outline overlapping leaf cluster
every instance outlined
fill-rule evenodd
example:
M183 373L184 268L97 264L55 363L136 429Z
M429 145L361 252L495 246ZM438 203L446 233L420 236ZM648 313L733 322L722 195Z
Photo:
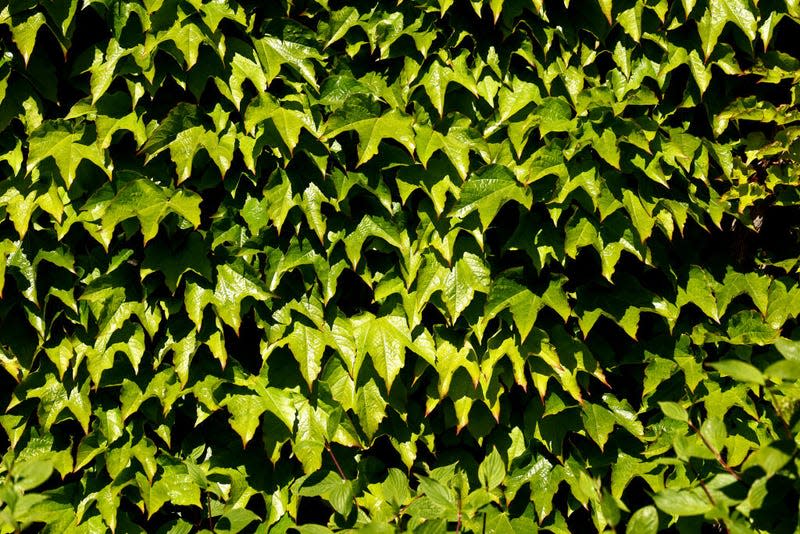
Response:
M793 532L798 526L798 433L800 422L800 286L800 164L800 4L795 0L487 0L409 0L405 2L176 0L10 1L0 8L0 289L0 423L6 452L0 465L0 533L43 528L51 532L287 532L529 532L698 530L704 523L736 532Z

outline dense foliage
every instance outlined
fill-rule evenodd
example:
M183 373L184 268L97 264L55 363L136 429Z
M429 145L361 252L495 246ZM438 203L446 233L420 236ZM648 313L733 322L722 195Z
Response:
M0 3L0 408L0 531L95 532L396 532L557 533L623 530L638 534L672 531L793 532L798 528L800 399L800 3L796 0L281 0L13 0Z

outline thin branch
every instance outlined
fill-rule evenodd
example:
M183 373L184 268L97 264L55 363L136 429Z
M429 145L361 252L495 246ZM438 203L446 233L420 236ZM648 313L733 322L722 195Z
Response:
M688 465L694 475L698 481L705 494L712 505L716 507L716 502L706 485L703 479L699 475L689 461Z
M742 481L740 475L733 470L722 457L719 451L711 444L697 427L691 421L687 421L689 426L698 436L715 457L718 463L730 474L738 481Z
M342 479L349 480L345 474L335 455L332 450L329 443L325 441L325 447L327 451L332 459L336 468Z
M786 438L794 443L794 437L788 423L783 415L782 411L773 392L771 388L765 387L764 386L764 390L768 392L770 396L771 404L777 415L783 427Z
M405 513L407 509L411 504L421 497L422 496L418 494L411 498L411 500L398 511L396 518L397 519L399 520Z

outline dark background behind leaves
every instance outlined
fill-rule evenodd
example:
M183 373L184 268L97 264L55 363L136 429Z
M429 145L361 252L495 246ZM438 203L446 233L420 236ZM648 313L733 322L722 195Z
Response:
M0 531L116 532L446 532L794 532L798 527L798 425L800 421L799 154L800 6L795 0L585 0L418 0L398 2L64 1L0 3L0 365L0 441L7 451L0 465Z

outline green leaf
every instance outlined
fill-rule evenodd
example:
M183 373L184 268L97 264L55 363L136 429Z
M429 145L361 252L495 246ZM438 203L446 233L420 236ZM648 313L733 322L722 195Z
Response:
M164 120L159 123L157 128L152 132L144 145L141 149L142 152L152 157L168 146L182 132L193 127L200 125L200 112L197 106L183 102L178 104L170 110Z
M190 271L194 272L209 280L211 279L211 265L206 254L205 246L202 237L199 233L191 233L184 243L175 248L173 243L167 243L160 241L150 243L145 249L145 257L140 271L142 279L151 273L159 272L163 274L167 287L174 293L184 274Z
M480 322L483 326L505 309L509 309L516 327L522 339L526 338L532 328L538 313L545 304L541 299L528 289L508 278L499 278L492 285L489 291L483 315Z
M76 129L72 123L64 121L46 121L30 135L28 157L26 165L26 172L30 173L45 160L52 157L68 189L76 178L76 171L81 161L86 160L94 164L106 173L110 179L114 166L106 164L104 152L94 143L82 144L87 133L83 128Z
M429 159L435 151L440 150L445 154L457 171L461 179L465 180L468 176L470 160L469 153L475 142L467 128L456 126L451 126L446 135L424 125L414 125L416 135L414 143L418 157L423 166L427 166Z
M626 529L626 534L657 534L659 525L658 512L654 506L647 506L636 510L629 519Z
M602 158L613 167L616 169L620 169L620 152L617 143L617 138L613 131L609 128L606 128L600 136L595 136L594 138L593 147Z
M253 41L255 50L266 72L267 83L271 82L280 72L283 65L288 65L316 90L319 90L314 67L314 62L326 59L312 48L293 41L283 40L270 36Z
M306 326L301 323L296 323L292 331L285 341L300 366L300 370L310 389L320 372L323 353L326 345L323 333L316 329Z
M498 117L496 125L490 126L487 130L487 134L491 133L501 124L506 122L513 116L531 104L537 104L541 102L541 95L539 89L535 84L514 78L510 86L505 86L501 87L498 93L498 105L497 107Z
M603 449L608 440L609 435L612 431L616 421L613 413L598 404L588 403L584 403L582 407L582 413L581 415L585 429L591 438Z
M196 227L200 225L200 211L201 196L184 189L173 190L160 187L147 177L135 178L121 186L113 198L101 202L89 212L100 220L99 236L102 243L107 249L111 242L116 226L127 219L135 217L140 223L143 240L145 244L157 235L160 222L171 213L178 214Z
M329 36L325 44L325 48L329 47L335 42L343 38L351 28L355 27L359 23L360 15L357 9L353 7L346 7L331 12L328 27Z
M624 190L622 204L630 216L634 227L639 235L640 241L645 242L651 236L655 221L652 216L645 207L640 198L630 190Z
M294 416L290 412L290 401L288 392L272 387L266 387L256 394L238 393L227 397L219 405L226 407L232 416L231 426L241 438L244 447L252 439L260 423L260 415L267 411L273 414L291 430L294 426Z
M356 394L355 405L355 411L365 435L371 441L375 435L380 424L386 416L386 409L387 403L381 394L378 386L374 379L370 379L367 383L359 387Z
M284 170L280 169L274 172L264 193L263 199L259 200L254 197L248 198L241 212L242 217L250 230L251 234L256 235L271 222L280 234L281 230L290 210L296 205L290 179Z
M477 86L466 63L468 53L464 51L461 55L451 61L450 65L446 65L438 58L431 62L420 83L424 89L434 107L438 112L440 117L444 115L444 102L448 86L451 82L459 84L474 94L477 93Z
M757 467L764 471L766 477L768 478L773 476L781 470L791 459L791 445L786 442L775 442L768 445L764 446L754 451L741 466L742 471Z
M780 360L767 367L764 372L764 376L776 380L785 380L787 381L800 380L800 362L793 360Z
M722 0L718 2L710 2L709 6L698 24L698 28L706 60L709 58L715 47L724 27L728 22L732 22L742 30L751 42L756 40L757 23L756 19L745 0Z
M685 422L689 422L689 416L687 411L680 404L673 402L660 401L659 405L663 413L669 418Z
M200 488L189 473L185 472L185 466L167 466L159 479L155 481L150 489L147 509L150 516L167 503L179 506L193 506L200 507Z
M504 480L506 476L506 468L503 460L496 448L486 456L480 465L478 472L482 484L485 489L491 490L499 486Z
M644 5L642 3L636 2L633 6L620 12L617 16L617 20L626 33L631 36L634 41L639 42L642 35L642 17Z
M771 283L771 279L766 276L759 276L756 272L745 273L747 274L732 271L728 271L722 283L722 285L717 291L717 298L720 314L724 314L730 302L736 297L742 294L748 294L762 315L767 315L769 302L768 293L769 287Z
M212 302L221 319L238 333L241 322L241 301L247 297L251 297L257 301L270 301L273 295L266 288L261 280L251 276L243 269L240 271L231 265L223 264L217 268L217 279Z
M678 296L675 304L680 307L689 302L693 303L708 316L718 322L721 315L719 311L717 301L714 292L720 289L720 284L713 279L710 274L698 267L692 265L685 289L681 287L678 288Z
M385 139L392 139L400 143L412 154L415 148L415 138L412 118L397 110L392 110L380 116L374 116L369 108L365 107L360 98L350 98L341 109L334 112L325 124L323 130L323 140L329 139L347 131L355 131L359 137L357 166L364 164L378 153L380 143Z
M38 32L41 27L46 21L44 14L39 11L30 15L24 22L13 24L11 26L12 37L19 50L23 57L23 61L27 64L35 45Z
M595 224L591 218L581 216L577 212L567 224L566 231L566 237L564 243L564 253L571 258L576 258L579 249L589 245L597 246L599 241L599 236Z
M118 62L126 55L130 53L130 50L123 49L115 39L111 39L104 55L97 49L92 66L88 69L91 73L90 84L90 92L92 96L92 104L96 103L100 97L104 95L112 83Z
M573 118L573 110L568 101L561 97L548 97L543 99L543 103L534 110L535 116L539 118L539 125L540 135L543 137L551 132L564 132L572 130L576 124Z
M748 345L767 345L773 343L779 335L779 330L772 325L764 321L763 317L753 310L744 310L735 314L729 318L726 325L726 329L728 336L728 341L733 344Z
M613 0L598 0L598 3L609 24L612 24L612 10Z
M373 367L384 381L388 390L390 390L393 382L405 364L405 351L411 344L410 332L405 318L393 315L376 317L366 314L354 321L354 334L358 351L362 362L364 354L368 354L371 358ZM359 365L354 373L357 377Z
M654 495L653 498L657 507L664 512L673 516L690 516L703 514L712 510L714 506L702 492L699 488L691 490L676 490L666 489Z
M390 468L386 478L381 484L383 496L386 500L396 506L401 506L407 503L411 496L411 492L407 476L401 470L394 468Z
M212 159L217 163L223 177L233 158L233 142L226 143L220 139L212 132L206 131L203 127L197 126L180 131L168 145L172 161L175 163L178 177L176 183L180 184L191 176L194 157L199 149L204 148Z
M465 253L463 257L457 261L443 282L443 297L453 322L471 302L476 291L485 293L489 291L490 273L481 258L471 253Z
M199 25L192 22L187 18L181 22L177 22L166 32L159 37L163 40L172 40L183 55L183 59L187 69L190 69L197 63L199 55L199 46L207 40ZM215 2L209 4L213 6ZM204 10L208 8L204 5Z
M453 216L463 218L474 211L478 212L482 226L487 228L503 205L507 202L513 200L525 207L530 209L532 202L532 196L530 190L521 186L506 167L498 165L490 165L470 177L463 185L459 200L453 211Z
M729 359L711 363L707 365L717 370L724 376L729 376L735 380L740 382L764 385L765 383L764 377L761 372L751 364L738 360Z

